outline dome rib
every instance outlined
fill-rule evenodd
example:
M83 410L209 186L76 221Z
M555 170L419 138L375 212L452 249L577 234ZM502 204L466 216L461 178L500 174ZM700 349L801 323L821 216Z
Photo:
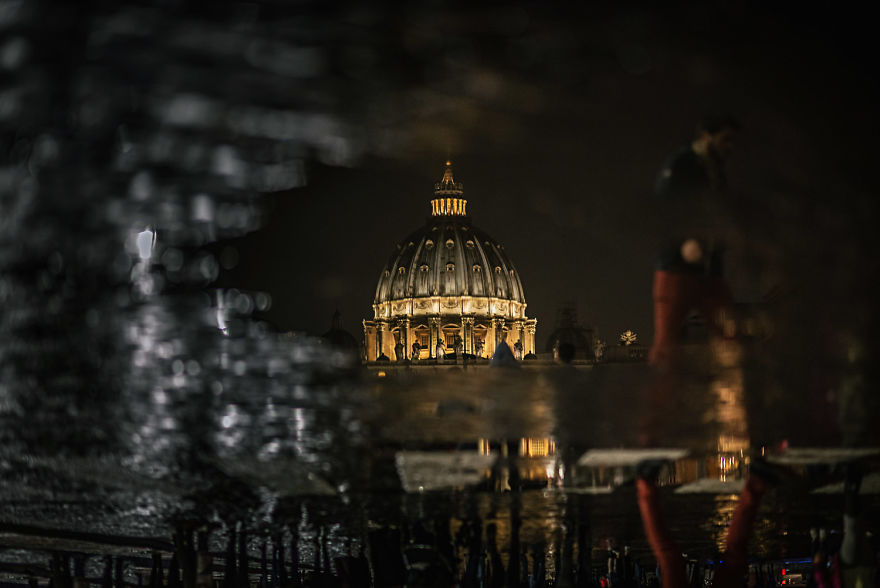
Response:
M482 230L475 228L469 221L447 218L440 222L430 222L398 244L400 248L392 253L379 278L374 304L404 299L435 296L469 296L504 299L524 304L525 300L521 280L515 267L499 244ZM452 276L447 273L447 263L455 264ZM473 265L481 266L481 272L473 272ZM474 243L473 252L467 245L468 239ZM429 266L427 273L420 270L423 265ZM432 248L426 247L429 239L434 242ZM453 244L451 251L446 244L450 239ZM502 269L496 274L495 267ZM402 266L404 273L399 273Z

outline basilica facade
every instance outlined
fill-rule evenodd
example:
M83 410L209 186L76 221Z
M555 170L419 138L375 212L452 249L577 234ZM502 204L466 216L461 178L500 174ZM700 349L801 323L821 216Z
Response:
M454 181L451 163L447 161L442 180L435 184L426 223L397 243L379 277L373 303L373 320L363 320L365 360L417 361L466 356L491 358L499 341L506 341L518 359L535 353L536 319L526 317L526 302L520 277L500 243L471 223L462 184Z

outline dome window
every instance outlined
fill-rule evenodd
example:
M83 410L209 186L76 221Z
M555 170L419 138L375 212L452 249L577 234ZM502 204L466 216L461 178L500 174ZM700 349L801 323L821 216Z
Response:
M445 244L448 250L449 249L453 249L454 247L454 242L452 239L448 239Z
M509 272L512 278L513 277L515 276L515 272L512 268Z
M406 271L405 267L401 266L398 269L398 273L402 275L406 273Z
M447 272L451 272L455 270L455 264L453 263L447 263L446 266L446 270Z
M480 273L481 271L481 266L477 264L474 264L472 270L476 273Z
M496 266L495 269L495 273L500 274L502 273L502 269L500 266Z
M429 270L429 266L426 264L422 264L419 269L420 269L421 272L426 272Z
M388 277L390 276L390 272L389 270L385 270L384 273L384 277Z
M425 246L428 250L433 249L434 245L434 242L430 239L426 241Z
M473 241L472 240L468 240L466 243L466 245L467 247L472 249L475 245Z

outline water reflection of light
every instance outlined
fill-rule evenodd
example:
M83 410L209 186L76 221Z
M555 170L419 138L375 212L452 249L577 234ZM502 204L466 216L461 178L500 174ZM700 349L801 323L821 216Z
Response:
M744 401L744 374L741 366L742 356L742 347L735 341L729 339L714 343L712 347L716 365L721 370L714 379L711 386L716 398L715 416L720 429L716 444L717 458L716 463L717 469L716 478L723 481L736 476L744 462L746 451L749 447L748 427Z
M478 452L482 455L489 455L491 451L490 444L488 439L478 439Z
M522 438L520 442L520 456L529 457L542 457L554 455L556 451L556 445L554 440L550 438Z
M716 496L714 512L709 522L716 547L721 554L726 550L726 545L727 529L737 505L737 495Z

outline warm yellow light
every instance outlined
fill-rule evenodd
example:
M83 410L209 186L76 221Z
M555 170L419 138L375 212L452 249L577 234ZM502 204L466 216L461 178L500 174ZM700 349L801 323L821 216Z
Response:
M386 377L386 372L384 371L379 371L377 374L378 377L382 378Z
M490 444L488 439L478 439L478 452L482 455L490 455Z

